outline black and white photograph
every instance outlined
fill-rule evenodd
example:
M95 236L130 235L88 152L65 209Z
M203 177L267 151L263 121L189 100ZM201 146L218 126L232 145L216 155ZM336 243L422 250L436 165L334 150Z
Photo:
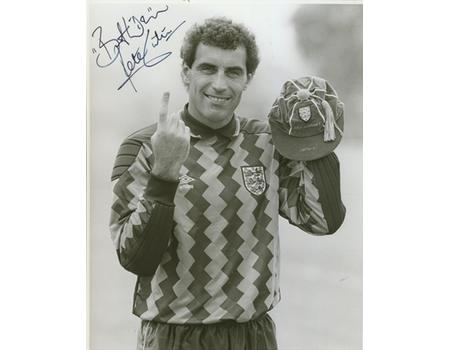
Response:
M448 209L450 168L447 164L450 125L445 102L449 79L448 12L443 2L383 0L86 0L23 0L3 5L1 130L2 166L2 216L1 293L2 349L135 350L175 349L216 350L397 350L450 349L448 333L450 307Z
M285 1L204 2L200 1L90 1L87 10L88 229L87 244L88 266L88 343L90 350L278 350L362 350L363 292L363 4L355 0L328 3Z

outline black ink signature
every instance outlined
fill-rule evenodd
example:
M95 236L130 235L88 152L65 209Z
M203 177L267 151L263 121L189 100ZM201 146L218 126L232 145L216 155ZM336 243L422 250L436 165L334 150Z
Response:
M135 91L137 90L131 78L144 67L153 67L165 60L173 53L168 51L150 58L150 53L152 48L156 48L162 41L167 42L171 37L186 21L181 21L175 28L171 29L164 27L161 29L151 29L146 27L151 20L155 20L170 8L166 5L164 9L159 10L147 17L144 15L138 16L132 16L127 19L122 17L121 22L116 22L118 36L105 41L103 38L103 30L102 26L96 27L92 33L92 38L97 37L97 49L93 48L93 53L97 54L96 59L96 65L101 68L105 68L111 66L114 62L119 62L124 72L126 79L118 86L118 91L129 82ZM144 38L144 42L143 47L139 46L130 54L123 53L124 48L132 48L136 38ZM151 7L147 11L153 11Z

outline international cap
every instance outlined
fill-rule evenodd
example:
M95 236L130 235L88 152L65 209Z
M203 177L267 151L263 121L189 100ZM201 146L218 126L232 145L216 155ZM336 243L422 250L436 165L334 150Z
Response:
M340 101L334 88L324 79L313 76L302 77L302 78L289 80L284 83L280 94L275 101L268 116L272 132L272 138L276 149L286 158L296 160L311 160L321 158L332 152L339 144L343 136L344 118L344 103Z

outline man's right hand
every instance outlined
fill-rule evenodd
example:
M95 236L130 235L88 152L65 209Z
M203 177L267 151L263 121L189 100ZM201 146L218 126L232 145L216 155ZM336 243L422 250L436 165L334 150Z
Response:
M163 95L162 102L157 129L155 133L151 138L152 149L155 159L152 170L152 174L168 181L177 181L179 177L179 173L182 165L188 156L190 147L190 129L184 123L179 113L172 114L168 116L168 106L170 93L166 91Z

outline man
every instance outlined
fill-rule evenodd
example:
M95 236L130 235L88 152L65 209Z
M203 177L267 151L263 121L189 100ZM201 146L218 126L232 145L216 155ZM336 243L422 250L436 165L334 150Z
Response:
M215 18L195 26L187 33L181 51L183 80L188 92L188 102L180 114L168 114L168 93L164 94L158 123L129 136L120 147L112 177L115 182L111 221L111 231L121 265L138 276L134 298L133 313L142 319L137 349L250 349L255 350L276 349L275 325L267 313L280 301L279 282L279 258L278 213L304 231L321 235L336 232L343 220L346 211L340 199L339 178L339 163L334 153L315 161L293 161L282 157L273 146L270 129L266 122L238 117L234 113L243 93L254 74L259 61L255 38L247 29L228 20Z

